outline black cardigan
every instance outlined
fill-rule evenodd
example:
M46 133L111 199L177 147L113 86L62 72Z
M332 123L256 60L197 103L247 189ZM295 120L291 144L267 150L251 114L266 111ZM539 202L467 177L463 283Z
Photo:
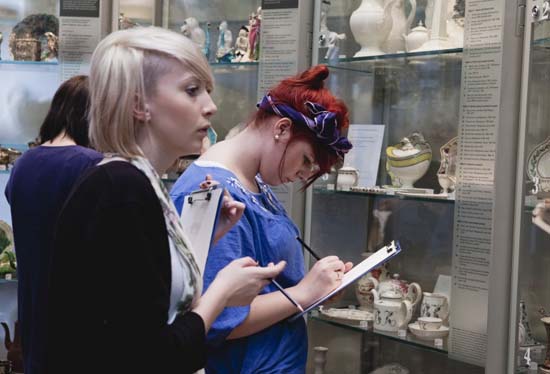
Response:
M167 324L171 282L170 254L165 222L159 201L147 177L129 162L114 161L90 169L75 186L60 215L57 226L50 282L50 296L48 314L48 373L118 373L191 373L203 367L206 361L205 328L202 318L191 311L177 318L171 325Z

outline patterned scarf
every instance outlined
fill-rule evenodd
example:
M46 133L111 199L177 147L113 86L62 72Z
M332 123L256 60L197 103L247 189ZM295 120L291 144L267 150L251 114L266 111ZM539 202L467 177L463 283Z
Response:
M202 277L199 269L197 265L188 239L185 234L177 213L176 209L163 183L155 170L147 159L143 157L136 157L129 160L129 162L144 173L149 180L160 202L166 224L170 249L171 265L172 274L171 285L170 305L168 319L168 323L171 324L178 313L184 313L190 310L196 300L200 297L202 290Z

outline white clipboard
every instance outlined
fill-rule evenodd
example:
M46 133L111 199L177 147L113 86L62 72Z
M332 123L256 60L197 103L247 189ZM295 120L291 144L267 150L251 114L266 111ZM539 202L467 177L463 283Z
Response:
M355 266L345 274L340 285L326 295L317 300L312 304L305 308L303 312L298 313L289 318L290 323L305 314L348 286L355 281L368 272L381 265L402 251L398 241L392 241L391 243L385 246Z
M184 197L184 203L180 217L184 231L191 243L197 265L203 275L209 250L211 246L214 235L214 231L221 209L224 191L222 187L217 184L207 189L194 191Z

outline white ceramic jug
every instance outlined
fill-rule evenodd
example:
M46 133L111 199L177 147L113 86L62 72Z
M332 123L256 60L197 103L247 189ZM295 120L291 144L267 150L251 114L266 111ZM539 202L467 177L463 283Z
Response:
M353 57L360 57L384 54L382 50L382 46L391 31L393 23L391 13L394 0L388 0L384 5L384 0L362 0L361 5L352 14L350 18L350 27L356 41L361 45L361 49Z
M405 15L405 0L396 0L391 7L392 26L388 36L384 44L384 51L387 53L394 53L406 50L405 49L405 40L403 36L409 33L412 22L416 12L416 0L408 0L411 6L410 12L408 16ZM389 4L393 0L386 0Z
M352 186L357 186L358 182L359 175L358 170L352 167L346 166L338 169L337 180L337 189L344 191L349 191Z

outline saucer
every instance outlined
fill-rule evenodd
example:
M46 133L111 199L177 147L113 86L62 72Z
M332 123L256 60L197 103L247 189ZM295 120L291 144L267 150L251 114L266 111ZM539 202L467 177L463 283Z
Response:
M433 330L425 330L421 329L417 322L408 325L409 329L417 338L427 340L433 340L438 338L442 338L446 337L449 333L449 327L445 326L441 326L439 329Z
M357 309L343 308L325 308L321 306L319 309L321 314L326 317L334 319L341 320L346 322L353 321L373 321L374 317L372 312Z

